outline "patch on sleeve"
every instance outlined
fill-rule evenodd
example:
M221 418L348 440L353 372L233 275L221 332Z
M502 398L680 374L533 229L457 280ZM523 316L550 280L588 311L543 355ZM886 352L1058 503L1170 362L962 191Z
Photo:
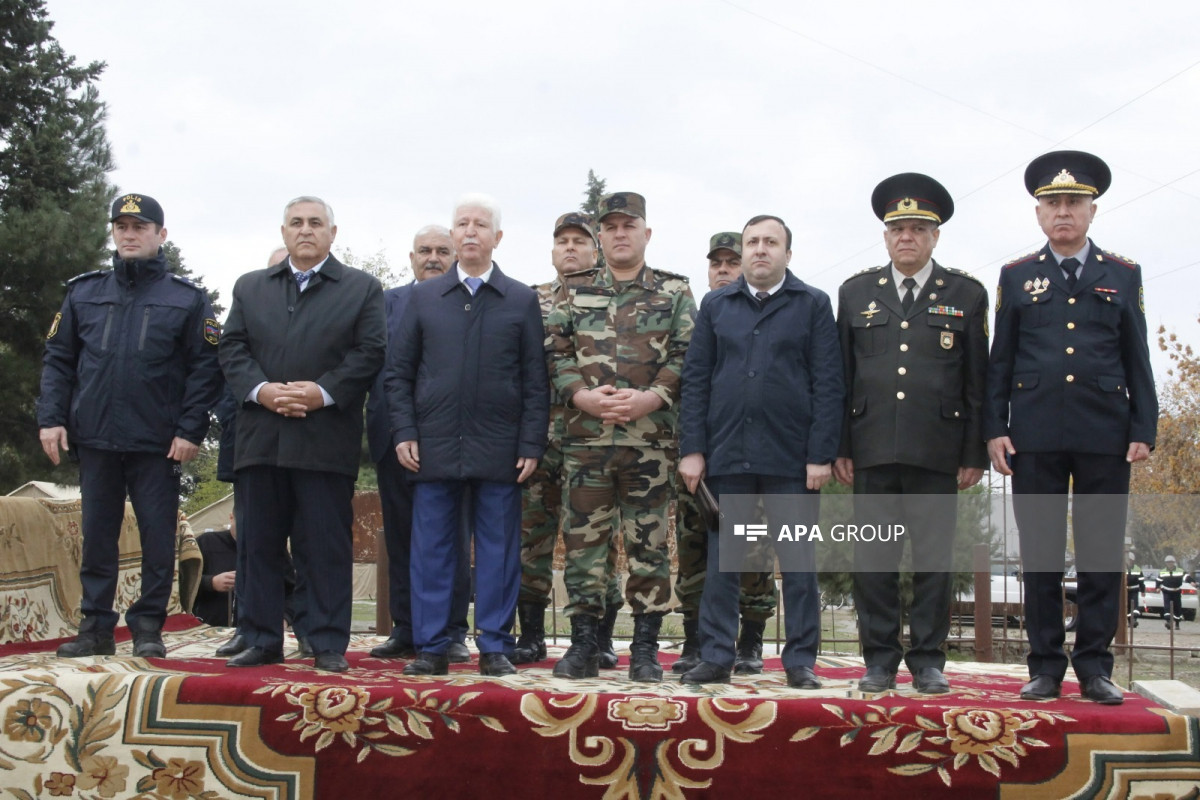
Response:
M1139 308L1142 313L1145 314L1144 291L1144 287L1139 285ZM57 320L56 318L55 326L57 326Z
M219 323L214 319L210 318L206 318L204 322L204 339L213 345L217 345L220 339L221 331Z
M62 312L57 312L53 320L46 338L48 340L53 338L57 334L62 317Z
M996 296L995 311L998 312L1000 311L1002 303L1002 287L997 285Z

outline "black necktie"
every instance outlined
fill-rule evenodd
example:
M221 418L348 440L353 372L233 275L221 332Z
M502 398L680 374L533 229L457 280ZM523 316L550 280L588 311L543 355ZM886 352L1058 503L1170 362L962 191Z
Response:
M1078 270L1081 265L1080 261L1073 257L1062 260L1060 266L1067 274L1067 284L1070 291L1074 291L1078 278Z
M901 300L902 310L907 314L914 301L914 292L916 285L915 279L911 277L907 277L902 281L902 285L907 289Z
M769 300L771 296L769 292L763 291L757 291L755 295L759 302L761 308L764 304Z

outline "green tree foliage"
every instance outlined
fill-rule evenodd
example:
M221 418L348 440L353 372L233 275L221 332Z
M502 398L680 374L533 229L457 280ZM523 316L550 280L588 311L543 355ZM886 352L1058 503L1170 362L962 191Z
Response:
M107 205L114 192L106 177L113 163L104 128L105 109L95 86L104 66L100 61L78 66L51 35L52 25L42 0L0 0L0 375L4 376L6 390L0 408L0 492L31 479L70 480L63 468L53 471L38 442L35 412L44 338L62 301L65 281L74 275L103 266L106 251Z
M597 177L593 170L588 169L587 186L584 192L585 199L579 208L595 220L599 213L599 200L606 192L606 180ZM602 251L598 250L596 266L602 270L605 266L605 259Z
M391 267L383 250L368 256L359 256L348 248L343 248L335 255L339 260L348 266L359 269L377 278L385 290L406 283L412 279L411 270L405 265L396 270Z

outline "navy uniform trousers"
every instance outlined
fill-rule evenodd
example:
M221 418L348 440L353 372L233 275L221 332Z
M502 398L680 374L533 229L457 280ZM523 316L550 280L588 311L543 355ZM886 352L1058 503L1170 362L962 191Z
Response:
M85 618L95 618L98 631L112 631L120 617L113 608L119 574L119 543L127 492L133 507L138 525L142 553L140 598L124 613L129 629L162 629L174 579L180 477L179 464L158 453L112 451L76 446L82 497L81 612Z

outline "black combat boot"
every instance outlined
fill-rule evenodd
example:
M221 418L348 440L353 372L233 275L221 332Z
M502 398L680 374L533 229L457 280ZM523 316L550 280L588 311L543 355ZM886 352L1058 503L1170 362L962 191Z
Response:
M571 617L571 645L563 658L556 663L552 674L557 677L575 679L598 677L599 673L597 638L598 618L587 614L577 613Z
M762 651L765 622L751 620L742 618L741 635L737 641L736 658L733 673L741 675L761 674L763 668Z
M629 680L642 682L661 682L663 671L657 660L658 636L664 613L657 613L646 613L634 616L634 630L630 653Z
M520 625L520 634L514 648L511 663L516 664L527 664L544 660L547 655L544 624L545 607L539 604L525 603L519 603L517 609Z
M698 638L698 619L694 617L685 617L683 621L684 634L685 638L679 658L675 661L672 667L672 673L683 674L698 666L701 660Z
M612 639L615 623L620 607L611 605L606 608L605 614L599 621L597 638L599 662L600 668L607 669L617 668L618 662L618 657L613 646Z
M115 654L115 643L112 629L101 630L98 620L94 617L85 617L80 625L79 633L75 639L59 646L56 652L56 656L73 658Z

